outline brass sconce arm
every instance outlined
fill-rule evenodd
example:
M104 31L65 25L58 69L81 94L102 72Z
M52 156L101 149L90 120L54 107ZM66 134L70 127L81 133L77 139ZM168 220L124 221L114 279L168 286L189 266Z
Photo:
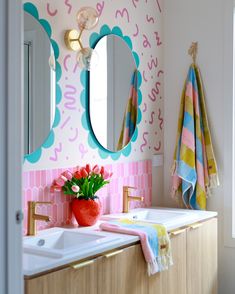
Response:
M99 18L97 11L94 8L90 7L85 7L81 9L80 9L77 14L77 22L80 29L80 32L75 29L68 30L65 32L64 39L65 44L67 48L68 49L73 51L78 52L78 58L77 56L79 66L88 70L90 70L89 65L90 67L90 61L93 50L94 49L92 49L88 47L84 48L81 38L84 31L85 30L89 30L93 28L97 25Z

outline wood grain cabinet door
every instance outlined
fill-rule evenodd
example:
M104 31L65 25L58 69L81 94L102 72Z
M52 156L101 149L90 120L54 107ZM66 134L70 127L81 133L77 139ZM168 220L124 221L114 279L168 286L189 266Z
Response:
M217 219L214 218L205 222L193 225L187 229L187 294L217 294Z
M134 245L127 248L120 250L115 251L100 258L98 266L99 269L98 274L98 294L148 294L148 282L147 269L140 245Z
M187 294L186 287L186 234L186 230L178 230L171 234L171 242L173 261L173 265L166 271L162 272L163 276L164 285L163 294Z
M85 264L81 267L69 268L46 274L36 278L25 281L25 294L97 294L97 260L93 260L93 262L89 262Z
M168 270L161 272L149 277L149 294L187 294L186 291L186 230L180 230L171 234L171 244L173 259L173 264Z

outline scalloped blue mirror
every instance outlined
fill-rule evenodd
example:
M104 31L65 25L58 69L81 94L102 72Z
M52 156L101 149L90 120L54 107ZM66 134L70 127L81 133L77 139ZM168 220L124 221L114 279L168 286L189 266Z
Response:
M31 14L25 11L24 14L24 154L26 155L34 152L40 148L45 141L49 134L53 125L55 119L56 101L56 66L55 53L50 39L47 32L38 19Z
M137 66L132 51L125 41L121 37L111 34L101 38L94 47L96 53L92 56L89 77L89 113L92 130L97 140L102 147L111 152L116 152L125 148L129 143L135 131L137 122L138 104L138 75Z

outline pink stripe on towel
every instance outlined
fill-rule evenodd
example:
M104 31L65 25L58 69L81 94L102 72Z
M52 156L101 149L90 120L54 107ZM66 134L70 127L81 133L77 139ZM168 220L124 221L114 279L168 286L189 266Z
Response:
M119 226L115 224L107 223L101 223L100 226L101 229L107 231L126 234L132 235L139 236L143 252L146 262L150 263L154 258L153 254L148 245L147 234L141 231L136 230L132 229L127 229L129 228ZM158 267L156 272L160 271L159 270Z
M182 135L182 143L192 150L194 153L195 149L195 140L194 136L191 132L191 131L184 127L183 126Z
M115 221L116 223L110 223L106 222L100 224L100 229L111 232L121 233L138 236L140 239L142 249L146 262L147 262L148 274L151 275L164 270L167 270L169 266L173 264L171 251L170 240L166 229L164 225L158 224L152 224L139 221L134 221L126 219Z

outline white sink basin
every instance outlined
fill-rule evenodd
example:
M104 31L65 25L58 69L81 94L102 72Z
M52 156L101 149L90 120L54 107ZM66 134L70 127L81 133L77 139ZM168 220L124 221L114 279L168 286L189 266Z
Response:
M112 237L104 235L99 232L79 232L72 229L53 228L41 233L37 236L29 237L25 237L23 243L24 252L28 253L41 255L46 256L59 258L81 250L85 248L97 246L113 241L117 240L119 237Z
M147 210L138 212L137 212L132 215L131 216L132 219L150 221L162 223L168 222L174 219L175 220L179 218L185 217L188 214L184 212L160 211L152 209Z
M188 216L188 213L184 211L174 211L158 209L147 208L145 209L135 209L127 213L114 214L106 215L103 216L102 219L113 219L126 218L130 219L141 220L157 222L164 223L162 222L171 221L172 219L176 220L175 219L184 217Z
M193 212L188 210L174 209L169 210L171 209L145 208L140 208L138 209L134 209L132 210L128 213L124 213L105 215L100 219L104 220L108 220L106 221L121 219L125 218L130 219L142 221L152 223L160 223L166 226L168 230L178 226L179 225L183 225L186 223L192 222L195 218L197 216Z

